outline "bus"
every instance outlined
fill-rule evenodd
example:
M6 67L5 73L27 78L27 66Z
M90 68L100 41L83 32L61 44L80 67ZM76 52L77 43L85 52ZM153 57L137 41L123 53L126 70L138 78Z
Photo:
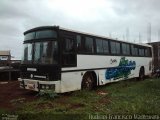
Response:
M24 43L23 55L21 63L20 71L21 71L19 80L21 88L27 89L35 91L41 91L50 90L56 93L61 93L79 90L84 89L91 90L97 86L104 85L108 83L133 78L138 78L143 79L145 75L150 75L152 71L152 47L147 44L140 44L123 41L118 40L102 36L81 32L59 27L60 26L40 26L42 27L37 27L24 32Z

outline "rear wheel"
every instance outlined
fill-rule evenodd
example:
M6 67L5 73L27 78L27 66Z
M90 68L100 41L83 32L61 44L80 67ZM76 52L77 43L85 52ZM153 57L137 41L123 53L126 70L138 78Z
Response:
M143 67L142 66L139 72L139 80L144 80L145 76L145 72Z
M82 83L82 90L92 90L94 87L94 81L93 77L91 73L86 73L83 78Z

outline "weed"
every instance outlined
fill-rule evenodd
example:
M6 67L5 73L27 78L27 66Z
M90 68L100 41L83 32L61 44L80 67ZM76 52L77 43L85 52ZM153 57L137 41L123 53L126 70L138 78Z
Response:
M48 99L52 99L58 97L58 94L50 90L43 90L45 91L40 91L38 94L38 96Z
M87 118L89 114L144 114L160 114L160 80L158 79L146 79L148 80L140 81L123 81L107 85L102 87L98 87L97 90L93 91L77 91L67 96L61 95L58 98L56 93L49 91L40 92L39 94L40 98L34 101L22 104L21 109L16 113L20 115L19 119L25 119L23 120L35 119L39 120L46 119L77 119L79 120ZM17 100L13 101L14 102Z

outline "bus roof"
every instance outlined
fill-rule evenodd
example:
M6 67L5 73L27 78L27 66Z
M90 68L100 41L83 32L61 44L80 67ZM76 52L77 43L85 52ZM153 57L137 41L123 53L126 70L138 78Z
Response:
M108 39L115 41L124 42L125 43L129 43L133 44L138 45L149 47L153 47L151 45L144 43L136 43L128 41L121 40L109 37L98 35L90 33L84 32L79 31L65 28L57 26L39 26L41 27L36 27L32 29L28 30L24 32L24 35L31 32L38 30L49 29L54 29L52 28L56 29L54 28L58 29L71 32L76 33L87 35L88 35L101 38Z

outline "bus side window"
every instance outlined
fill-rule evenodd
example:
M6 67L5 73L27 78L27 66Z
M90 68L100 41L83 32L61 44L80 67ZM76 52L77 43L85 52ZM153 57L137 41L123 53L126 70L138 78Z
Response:
M131 45L131 53L133 56L137 56L138 54L138 49L135 45Z
M96 40L96 52L102 54L100 53L104 54L108 54L109 53L109 49L108 42L107 40L97 39Z
M64 44L65 44L64 47L64 51L67 52L73 52L74 50L74 44L72 39L66 38Z
M145 56L147 57L151 57L152 55L151 48L147 47L149 48L145 48Z
M135 55L135 52L134 45L131 45L131 54L134 55Z
M126 48L126 44L124 43L122 43L122 54L125 55L127 54Z
M146 49L145 47L145 55L146 57L149 56L148 52L149 52L147 47Z
M120 43L116 42L116 54L120 54Z
M77 38L77 52L80 53L78 52L83 52L82 39L83 38L79 35L78 34L76 40Z
M94 38L89 37L85 37L84 50L85 53L94 53L93 39Z
M100 39L96 39L96 52L99 53L103 53L103 41Z
M125 55L130 55L130 45L125 43L122 43L122 54Z
M144 49L143 48L139 48L139 56L144 56Z
M120 43L119 42L115 42L111 41L111 52L112 54L116 54L116 55L120 54Z
M112 54L116 54L116 47L115 42L111 42L111 52Z
M103 41L103 52L106 54L110 53L109 52L109 45L108 41L104 40Z
M148 48L149 53L149 57L152 57L152 49L150 48ZM159 51L159 55L160 57L160 53Z

